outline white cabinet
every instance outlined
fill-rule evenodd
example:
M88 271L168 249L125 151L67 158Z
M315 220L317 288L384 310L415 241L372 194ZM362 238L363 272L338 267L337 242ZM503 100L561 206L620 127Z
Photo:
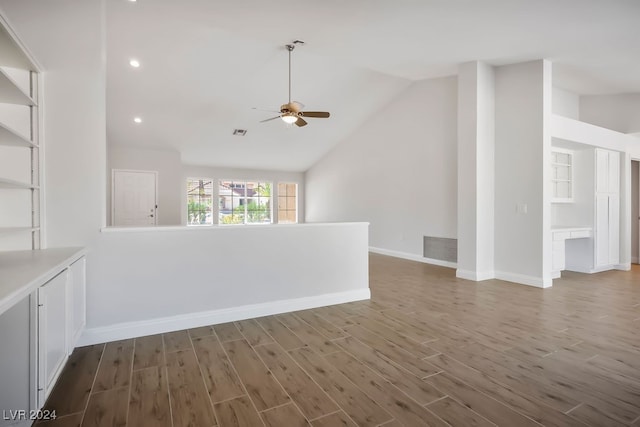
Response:
M54 385L57 378L68 355L67 343L68 339L68 328L67 323L70 312L67 305L68 293L68 269L65 270L39 288L37 292L38 308L38 406L42 406Z
M0 409L32 411L40 409L45 402L84 327L85 321L85 258L83 248L56 248L42 250L0 251L0 351ZM0 426L15 424L13 420L4 420L0 416Z
M596 149L596 193L619 193L620 189L620 153L613 151L601 149Z
M595 214L594 268L597 269L618 264L620 255L620 156L618 152L600 149L596 149L596 179Z

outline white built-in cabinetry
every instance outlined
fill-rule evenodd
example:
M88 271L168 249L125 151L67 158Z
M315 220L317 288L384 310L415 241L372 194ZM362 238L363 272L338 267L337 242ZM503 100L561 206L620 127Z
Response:
M595 204L595 217L594 268L599 269L618 264L620 256L620 152L601 149L596 149L596 181Z
M559 271L565 268L572 271L591 273L617 268L620 263L620 205L621 157L619 152L600 148L584 148L575 150L573 154L574 180L574 199L572 203L561 203L552 205L553 218L552 237L552 277L559 277ZM589 236L572 233L579 229L591 229Z
M85 324L85 262L84 251L80 248L58 248L54 249L0 252L0 343L0 408L31 411L40 409L44 404L74 347ZM0 418L0 426L21 425L20 420Z
M31 425L33 421L32 415L43 406L75 345L85 325L85 264L84 251L80 248L40 249L41 193L38 95L39 77L36 66L0 15L0 410L0 427Z
M36 67L2 19L0 19L0 206L0 250L36 249L40 247L40 161L38 131L38 75Z

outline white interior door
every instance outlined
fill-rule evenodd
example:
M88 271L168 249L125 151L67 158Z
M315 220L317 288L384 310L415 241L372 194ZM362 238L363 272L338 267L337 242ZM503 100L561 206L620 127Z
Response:
M114 226L149 226L156 225L157 216L156 211L157 202L156 200L157 172L149 171L133 171L113 170L112 207L112 222Z

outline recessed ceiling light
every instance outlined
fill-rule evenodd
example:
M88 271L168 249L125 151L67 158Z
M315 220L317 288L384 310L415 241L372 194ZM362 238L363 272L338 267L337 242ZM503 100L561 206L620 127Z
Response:
M135 123L141 123L142 121L143 120L139 117L135 117L134 120Z
M135 59L131 59L129 62L129 63L132 67L136 68L140 67L140 63L139 61Z

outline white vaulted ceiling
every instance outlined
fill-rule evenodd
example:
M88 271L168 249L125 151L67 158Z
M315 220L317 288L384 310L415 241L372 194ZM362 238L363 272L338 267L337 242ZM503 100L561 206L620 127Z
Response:
M107 135L110 144L179 150L184 163L304 171L411 84L414 80L455 74L459 63L478 59L496 65L546 58L553 61L555 84L582 94L640 92L640 0L305 0L179 0L107 0ZM287 101L287 53L283 45L296 39L307 42L293 53L293 99L304 103L308 110L330 110L330 119L311 119L305 128L289 127L279 120L263 123L258 121L276 115L251 108L277 109ZM239 138L231 134L234 128L248 129L247 135ZM128 65L132 57L143 64L137 70ZM144 119L140 125L133 122L135 115Z

